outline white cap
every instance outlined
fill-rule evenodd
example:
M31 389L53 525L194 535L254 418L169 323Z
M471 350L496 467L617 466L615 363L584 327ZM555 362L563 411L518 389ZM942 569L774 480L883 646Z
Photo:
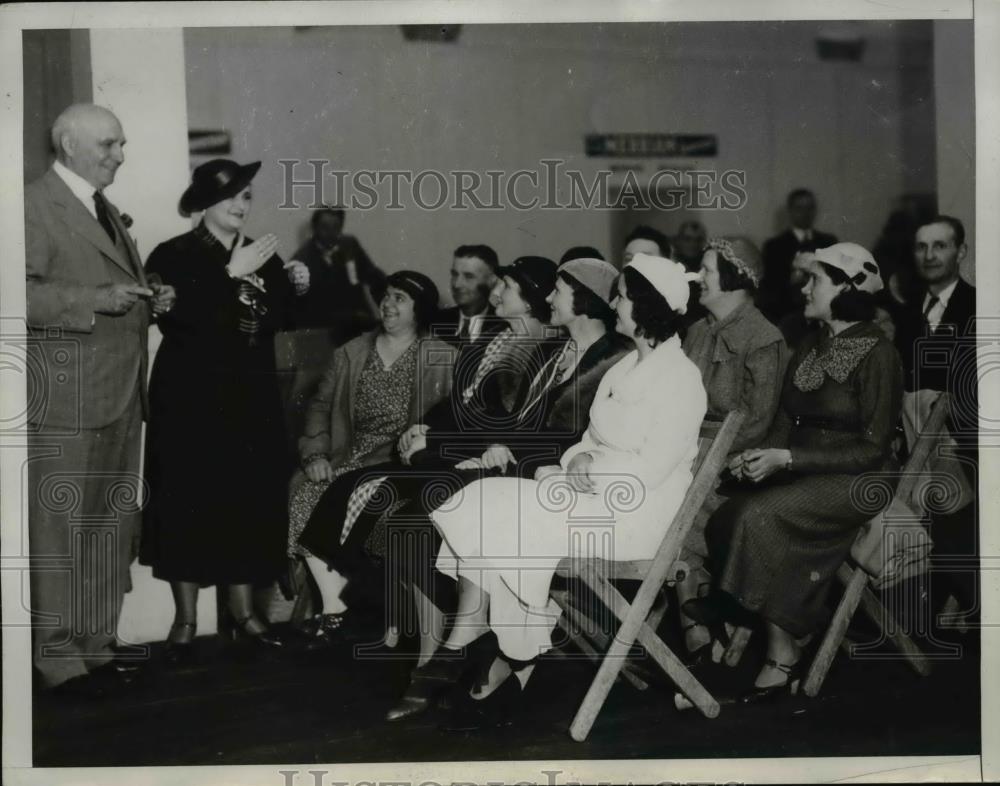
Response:
M673 310L681 314L686 313L690 290L689 283L700 279L700 273L688 273L684 265L667 258L651 256L639 253L635 255L625 267L633 267L662 295Z
M856 289L874 294L884 288L879 268L870 252L859 244L847 242L843 242L821 249L817 249L812 255L814 259L841 270L848 278Z

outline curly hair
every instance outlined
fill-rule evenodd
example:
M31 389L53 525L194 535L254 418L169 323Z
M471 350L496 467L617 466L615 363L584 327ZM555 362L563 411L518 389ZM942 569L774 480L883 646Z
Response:
M562 271L557 275L572 288L573 296L573 312L577 315L581 315L603 322L608 332L614 332L617 316L610 306L591 290L582 284L570 274Z
M670 307L666 300L636 268L626 266L623 272L627 297L632 303L632 318L636 325L636 336L653 340L657 345L676 335L682 323L682 315Z

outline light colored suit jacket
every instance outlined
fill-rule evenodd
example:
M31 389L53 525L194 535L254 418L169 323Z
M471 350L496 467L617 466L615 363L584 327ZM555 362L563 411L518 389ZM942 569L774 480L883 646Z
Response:
M116 244L64 182L52 169L25 189L27 308L29 347L37 373L28 375L28 420L31 424L65 431L106 426L124 413L138 389L146 410L147 335L150 319L149 303L140 300L126 314L115 317L94 312L99 285L114 283L147 284L138 252L117 209L109 204L109 215L120 241Z

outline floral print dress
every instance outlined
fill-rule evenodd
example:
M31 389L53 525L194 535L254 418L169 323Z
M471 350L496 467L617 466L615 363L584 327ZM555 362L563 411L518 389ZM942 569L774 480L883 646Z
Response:
M393 441L406 429L417 364L417 349L419 342L415 340L390 367L386 368L378 352L373 348L363 369L358 384L354 406L354 439L348 460L333 469L333 480L350 471L364 467L364 457L373 450L389 441ZM289 556L300 556L307 553L297 542L319 499L330 485L332 480L316 483L306 480L291 494L288 551Z

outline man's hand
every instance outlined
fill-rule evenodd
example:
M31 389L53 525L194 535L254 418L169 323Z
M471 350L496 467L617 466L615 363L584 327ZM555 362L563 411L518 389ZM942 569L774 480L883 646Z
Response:
M293 285L297 296L301 296L308 292L310 284L310 273L309 269L303 262L296 260L291 260L284 265L290 281Z
M134 284L118 283L120 284L106 284L99 287L95 311L102 314L117 316L125 314L130 310L140 297L151 297L154 293L151 289Z
M309 463L305 468L305 473L309 480L315 483L333 480L333 470L329 461L325 458L317 458Z
M406 454L412 441L419 436L426 436L429 430L428 426L421 424L415 424L405 431L400 437L397 444L398 450L401 456Z
M244 235L240 233L237 240L237 246L231 256L227 269L231 276L239 278L255 272L276 252L278 245L277 235L268 234L243 247Z
M596 482L591 478L590 473L593 462L593 457L588 453L584 452L576 455L570 462L566 471L567 477L572 487L579 492L586 493L594 493L596 490Z

